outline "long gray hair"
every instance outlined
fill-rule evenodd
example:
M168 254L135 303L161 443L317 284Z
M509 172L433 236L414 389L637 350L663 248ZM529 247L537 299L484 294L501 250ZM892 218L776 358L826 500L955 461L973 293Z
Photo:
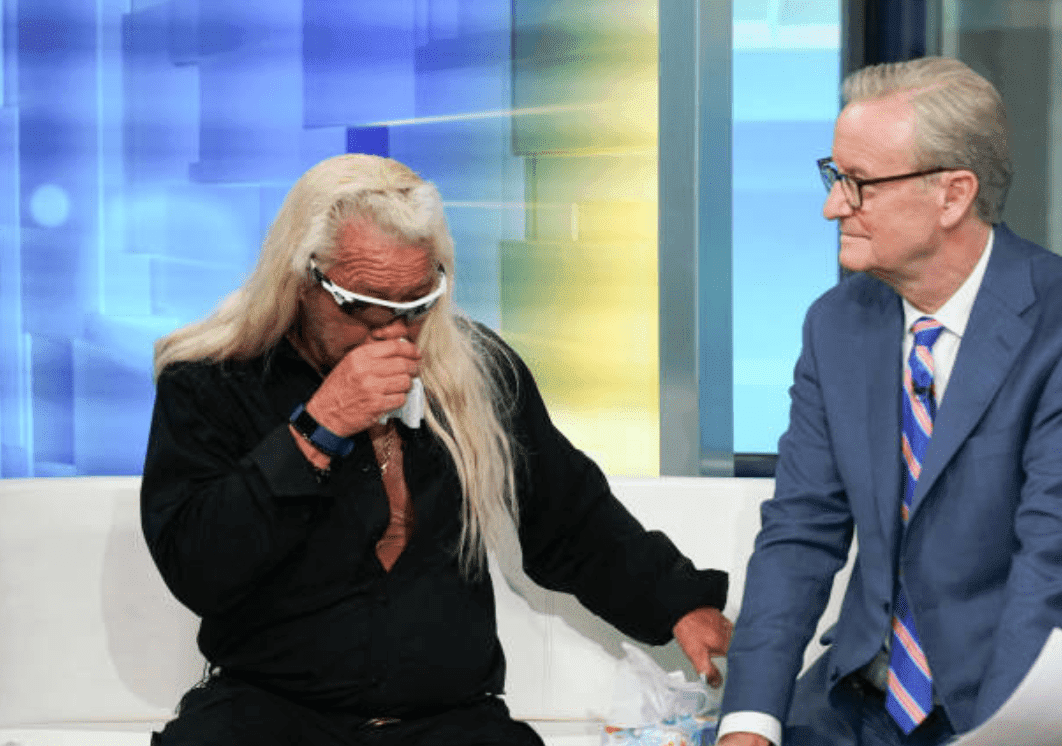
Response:
M265 239L256 268L243 286L232 293L205 319L172 332L155 344L155 375L176 361L246 360L266 353L297 322L300 297L313 281L307 270L311 254L325 272L331 266L338 230L349 222L367 218L382 230L412 244L423 246L451 280L454 272L454 248L437 190L407 167L391 159L349 153L325 160L307 171L290 190ZM496 548L516 523L515 448L505 426L505 404L512 396L502 392L502 366L508 361L504 350L452 306L452 283L426 318L417 342L422 355L420 373L430 405L426 414L426 423L447 448L455 462L464 497L459 557L462 571L471 578L485 569L486 548Z

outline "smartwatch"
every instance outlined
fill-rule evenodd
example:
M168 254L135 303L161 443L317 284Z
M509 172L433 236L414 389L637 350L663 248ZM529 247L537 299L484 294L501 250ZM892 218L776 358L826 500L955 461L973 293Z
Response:
M319 424L305 408L304 404L300 403L296 406L291 415L289 421L296 431L317 449L330 457L345 457L353 451L355 444L353 439L340 436Z

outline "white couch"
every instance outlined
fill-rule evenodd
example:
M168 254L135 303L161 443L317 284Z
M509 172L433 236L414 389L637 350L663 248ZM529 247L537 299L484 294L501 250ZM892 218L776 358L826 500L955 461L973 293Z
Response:
M139 528L138 478L90 478L0 480L0 744L7 746L147 746L150 731L168 720L181 694L202 676L203 662L195 646L196 618L172 598L151 562ZM623 636L589 613L571 596L544 591L520 573L518 561L508 555L493 565L500 633L508 657L507 700L514 715L531 723L552 746L598 744L600 720L608 713L615 669ZM726 613L734 619L740 602L745 566L759 522L759 505L772 492L772 480L665 478L611 480L616 494L647 527L663 529L698 566L725 569L731 573L731 593ZM668 670L682 668L694 675L674 642L650 652ZM836 618L847 567L838 579L822 628ZM807 659L819 652L812 642Z

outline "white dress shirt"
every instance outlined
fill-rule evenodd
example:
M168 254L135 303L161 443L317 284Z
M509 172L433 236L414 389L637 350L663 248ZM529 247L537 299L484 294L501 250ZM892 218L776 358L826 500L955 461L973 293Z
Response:
M914 343L913 324L923 316L930 316L943 324L944 328L932 349L934 364L934 391L938 411L942 404L944 396L957 356L960 344L985 272L994 241L994 231L990 231L986 246L972 272L947 302L933 314L924 313L911 304L906 298L902 299L905 329L902 347L901 366L905 365ZM774 744L782 746L782 727L778 719L768 714L754 711L738 711L727 714L720 722L717 733L717 740L730 732L749 732L761 735ZM885 641L886 649L888 645L888 636Z
M938 412L954 366L962 338L978 291L980 287L994 242L994 231L990 231L988 240L980 258L971 273L950 299L933 314L926 314L911 304L905 297L902 301L904 310L905 326L901 364L905 365L914 343L914 335L910 328L921 316L929 316L944 324L944 329L931 350L935 368L933 386Z

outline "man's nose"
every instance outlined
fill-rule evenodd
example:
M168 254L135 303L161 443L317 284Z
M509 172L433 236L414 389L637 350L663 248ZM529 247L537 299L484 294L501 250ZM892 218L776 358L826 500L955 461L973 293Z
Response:
M823 207L822 213L825 219L830 220L838 219L852 214L853 210L846 197L839 181L833 183L833 185L829 191Z
M408 337L408 324L404 316L395 316L388 322L373 329L371 333L373 337L378 340L396 339L403 337Z

